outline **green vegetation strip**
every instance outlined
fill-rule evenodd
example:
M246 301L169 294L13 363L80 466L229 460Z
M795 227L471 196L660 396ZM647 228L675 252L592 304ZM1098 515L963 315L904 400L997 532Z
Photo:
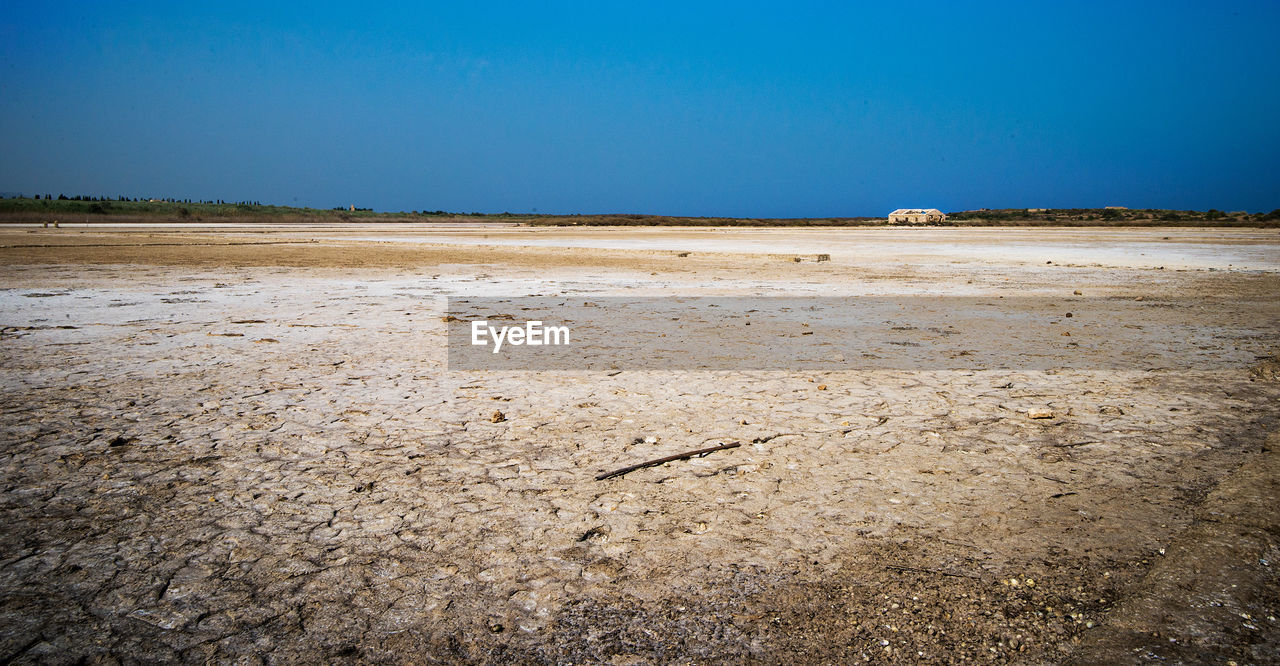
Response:
M588 215L452 213L444 211L377 212L370 209L352 207L328 209L266 205L255 202L235 202L115 198L87 196L44 195L0 199L0 223L83 222L227 222L261 223L422 222L500 222L539 226L777 226L803 227L824 226L888 226L886 217L769 218L685 217L635 214L612 214ZM1077 208L1069 209L988 209L948 213L948 220L928 226L1205 226L1280 227L1280 208L1267 213L1111 208Z

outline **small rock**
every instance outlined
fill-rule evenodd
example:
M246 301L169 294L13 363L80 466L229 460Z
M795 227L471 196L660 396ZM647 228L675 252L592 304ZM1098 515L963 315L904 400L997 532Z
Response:
M1276 356L1271 356L1260 359L1259 362L1249 368L1249 374L1252 379L1257 380L1275 380L1280 379L1280 357Z
M490 418L491 423L498 423L506 421L507 419L506 415L500 410L495 410L492 414Z
M1076 290L1072 293L1077 296L1082 295L1082 291L1080 290Z
M1054 414L1052 410L1045 408L1032 408L1027 411L1028 417L1032 419L1050 419L1054 417Z
M598 544L602 544L608 541L610 532L610 528L602 525L592 528L579 537L578 542L586 541Z

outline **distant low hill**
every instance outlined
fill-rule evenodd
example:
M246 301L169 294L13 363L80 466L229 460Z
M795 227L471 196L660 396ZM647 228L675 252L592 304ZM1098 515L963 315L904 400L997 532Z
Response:
M538 226L888 226L886 217L765 218L685 217L635 214L597 214L583 215L454 213L441 211L377 212L370 209L352 208L319 209L269 205L252 202L203 201L60 196L54 197L0 197L0 223L39 223L56 221L81 223L184 222L303 223L384 222L506 222ZM948 221L932 226L1229 226L1280 227L1280 209L1265 213L1112 208L1079 208L1071 209L986 209L948 213Z

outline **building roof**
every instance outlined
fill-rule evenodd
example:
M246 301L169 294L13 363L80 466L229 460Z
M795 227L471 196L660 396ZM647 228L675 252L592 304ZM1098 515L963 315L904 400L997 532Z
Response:
M891 215L906 214L943 214L937 209L897 209L891 213Z

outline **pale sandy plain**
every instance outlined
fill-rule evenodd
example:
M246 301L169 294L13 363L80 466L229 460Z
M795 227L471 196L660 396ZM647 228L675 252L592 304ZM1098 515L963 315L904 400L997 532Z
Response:
M1276 351L1280 344L1280 232L1242 229L552 229L435 227L13 227L0 230L0 661L507 662L561 663L788 662L1276 662L1280 643L1278 469ZM1155 358L1121 369L1018 370L767 371L451 372L445 366L445 296L583 295L1043 296L1043 307L1026 315L1048 332L1087 322L1094 304L1143 302L1117 343L1142 348L1145 328L1174 321L1197 329L1193 366ZM724 442L742 446L597 482L604 470ZM988 330L974 344L1001 344Z

